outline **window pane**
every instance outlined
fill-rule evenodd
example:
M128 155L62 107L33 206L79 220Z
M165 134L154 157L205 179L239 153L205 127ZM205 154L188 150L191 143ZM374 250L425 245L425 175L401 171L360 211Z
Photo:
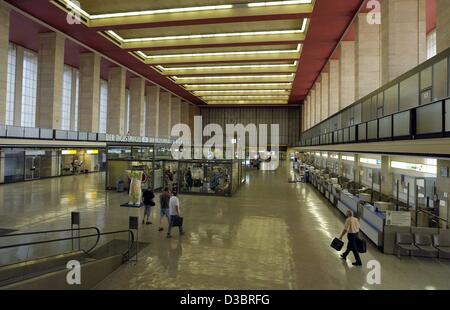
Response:
M103 80L101 80L100 99L100 103L99 124L99 133L106 133L107 119L107 111L108 91L108 85L107 81Z
M392 113L398 112L398 84L397 84L392 87L386 90L384 96L384 114L387 115L394 114Z
M72 88L72 69L68 66L64 66L63 81L62 98L61 113L61 130L70 130L70 114L71 110Z
M35 127L36 111L37 89L37 80L38 58L35 52L27 50L24 51L23 74L22 97L22 115L21 126L28 127Z
M416 130L417 134L433 133L437 133L442 131L442 123L440 117L442 114L442 102L438 102L432 104L421 107L417 109L416 116L417 129ZM435 121L429 121L433 119Z
M9 44L8 53L8 57L7 80L7 86L6 109L6 118L5 125L13 125L14 121L14 112L15 90L15 83L16 73L15 75L16 67L16 48L14 44Z
M445 97L447 97L447 79L448 69L447 71L448 62L447 58L445 58L433 66L433 101L441 99Z
M419 74L415 74L415 75L411 77L400 83L400 110L405 110L410 109L418 105L419 99Z
M426 69L421 72L421 85L420 89L423 90L431 87L432 85L432 68L430 65L430 67Z
M433 57L437 54L437 49L436 34L436 30L434 30L428 34L427 37L427 59L429 59Z

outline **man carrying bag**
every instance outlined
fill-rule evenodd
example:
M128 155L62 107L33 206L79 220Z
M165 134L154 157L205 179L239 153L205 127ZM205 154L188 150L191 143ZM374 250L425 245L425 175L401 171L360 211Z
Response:
M172 194L172 196L169 201L169 210L170 218L167 236L167 238L171 238L172 237L171 232L172 227L178 227L180 236L184 235L183 228L183 219L181 216L180 208L180 204L179 200L177 196L177 190L178 189L174 188Z
M349 209L347 212L347 218L345 222L344 229L341 234L340 239L347 233L348 240L347 249L341 256L342 259L346 260L349 253L352 252L355 258L355 262L352 263L352 265L357 266L363 266L358 252L358 243L362 243L363 240L359 239L359 235L360 225L359 220L353 216L353 212Z

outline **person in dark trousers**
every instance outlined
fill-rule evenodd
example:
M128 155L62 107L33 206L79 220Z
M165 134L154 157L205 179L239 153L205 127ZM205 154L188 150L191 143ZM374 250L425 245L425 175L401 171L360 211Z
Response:
M177 196L177 190L175 187L172 192L172 197L170 198L169 205L169 209L170 219L169 226L167 234L167 238L172 238L171 231L177 216L178 217L182 216L181 215L180 204L179 200ZM183 228L182 226L178 226L180 236L184 235Z
M193 180L192 173L190 168L189 167L185 175L185 180L189 191L193 190L192 189L193 184Z
M149 219L151 215L152 207L155 206L154 200L153 200L155 196L152 190L150 189L146 189L143 194L143 202L145 209L144 213L144 217L142 221L143 224L146 223L147 225L152 224ZM146 222L145 220L146 217Z
M356 261L351 264L357 266L361 266L362 264L357 248L357 240L359 237L360 224L358 219L353 216L353 212L349 209L347 212L347 218L345 222L344 228L339 239L342 239L345 234L347 234L348 242L346 251L341 255L342 259L346 260L349 253L352 251Z
M159 227L158 231L163 231L162 222L163 217L167 217L168 224L170 224L169 204L169 203L171 196L170 192L168 187L165 187L159 198L160 200L160 214Z

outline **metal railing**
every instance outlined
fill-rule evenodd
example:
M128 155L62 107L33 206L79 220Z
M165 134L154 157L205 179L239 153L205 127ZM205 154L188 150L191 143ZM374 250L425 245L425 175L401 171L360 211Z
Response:
M340 144L359 143L402 140L411 140L429 138L441 138L450 136L450 97L427 104L419 106L403 111L340 129L329 132L322 133L307 132L302 135L301 146L314 146Z
M101 133L96 133L80 131L75 131L52 129L15 126L1 125L0 123L0 138L21 139L55 140L64 141L75 141L98 142L128 142L151 143L172 143L176 140L161 138L124 135L120 135Z
M90 238L95 238L94 244L86 250L84 249L78 248L77 251L81 251L90 256L97 247L102 236L125 233L128 233L128 246L126 251L122 255L123 262L127 261L133 256L130 256L132 250L135 242L134 234L132 230L123 230L107 232L102 233L97 227L85 227L83 228L74 228L53 230L41 231L18 233L2 235L1 234L0 238L8 238L24 236L30 236L41 235L45 234L67 232L72 232L72 236L63 238L58 238L48 239L37 241L24 242L18 243L13 243L8 245L0 246L0 250L7 249L29 246L45 244L66 241L72 241L72 246L73 248L73 241ZM87 231L88 230L95 230L95 233L91 234L74 236L73 232ZM63 254L68 254L66 253L60 253Z

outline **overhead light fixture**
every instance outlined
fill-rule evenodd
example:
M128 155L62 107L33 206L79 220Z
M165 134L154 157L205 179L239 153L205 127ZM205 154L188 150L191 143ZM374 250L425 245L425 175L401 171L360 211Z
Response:
M289 82L285 83L251 83L245 84L247 83L233 84L187 84L183 86L187 88L206 87L214 87L218 88L229 87L236 87L257 86L288 86L286 87L292 86L292 83Z
M286 104L289 102L286 100L273 100L269 101L265 100L228 100L230 101L222 100L210 100L212 101L207 101L208 104L225 104L223 105L230 104L277 104Z
M233 4L217 5L203 6L193 7L177 8L163 9L149 10L126 12L115 13L95 14L90 14L83 10L77 3L70 0L64 0L65 4L76 11L81 13L90 19L97 19L118 18L138 16L153 15L162 14L195 12L225 10L240 7L254 7L277 6L291 5L306 4L311 4L311 0L282 1L261 2L257 2L253 3L232 5Z
M225 95L223 96L202 96L201 98L206 101L211 100L231 100L238 99L242 100L255 99L276 99L280 100L283 99L287 99L290 97L286 95L245 95L239 96Z
M195 39L214 38L233 37L237 37L265 35L274 35L295 34L304 33L306 28L306 19L303 19L303 24L300 30L295 29L285 30L261 31L247 32L225 33L208 34L186 35L172 36L158 37L136 38L125 39L112 30L107 30L106 33L123 43L145 42L152 41L180 40L185 39Z
M250 7L262 7L271 6L290 5L309 4L313 3L312 2L311 0L292 0L290 1L276 1L262 2L248 3L247 6Z
M200 80L207 79L205 80L224 79L242 79L263 78L289 78L294 77L294 73L290 74L276 75L250 75L230 76L210 76L190 77L183 77L173 76L174 79L177 80L181 79L186 80Z
M135 52L140 56L145 59L160 58L169 58L192 57L207 57L224 56L247 55L273 54L296 53L300 52L301 44L298 44L296 50L275 50L253 51L249 51L227 52L222 52L200 53L181 54L159 55L148 55L140 51Z
M294 63L290 64L274 64L252 65L239 65L217 66L202 66L194 67L196 66L190 67L165 67L161 65L157 65L156 67L161 71L165 71L190 70L203 70L226 69L240 69L263 68L278 68L291 67L295 67L298 65L298 61L294 61Z
M230 90L217 90L197 91L193 91L194 94L199 94L197 95L206 94L212 94L231 93L277 93L285 94L290 92L286 90L275 90L269 89L271 90L238 90L234 91Z

